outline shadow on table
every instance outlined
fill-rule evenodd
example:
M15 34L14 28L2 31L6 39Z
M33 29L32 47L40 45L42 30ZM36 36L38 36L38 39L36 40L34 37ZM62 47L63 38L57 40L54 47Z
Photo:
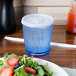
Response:
M36 58L38 58L50 61L50 53L48 53L44 55L31 55L27 53L26 54L31 57L32 56Z

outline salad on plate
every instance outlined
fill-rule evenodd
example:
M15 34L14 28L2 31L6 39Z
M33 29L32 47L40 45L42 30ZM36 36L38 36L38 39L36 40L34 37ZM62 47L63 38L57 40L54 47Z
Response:
M39 64L35 59L34 61L33 57L28 57L26 54L22 56L19 56L15 54L11 54L7 53L4 55L4 60L0 60L0 76L53 76L53 72L50 70L49 70L47 66L48 66L48 64L44 65L39 65Z

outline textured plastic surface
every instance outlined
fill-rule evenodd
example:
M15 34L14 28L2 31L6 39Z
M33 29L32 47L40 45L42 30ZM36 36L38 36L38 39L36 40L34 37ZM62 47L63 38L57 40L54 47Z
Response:
M22 21L23 31L24 36L25 48L26 52L30 54L37 55L41 55L45 54L49 52L51 39L52 34L53 24L54 21L52 17L50 16L38 14L32 14L30 15L24 16L22 20L23 22ZM29 25L26 25L27 24Z
M24 41L25 43L25 48L26 52L28 52L30 54L37 55L41 55L45 54L49 52L51 39L52 34L53 24L52 25L47 27L47 28L42 29L36 28L30 28L26 26L23 25Z

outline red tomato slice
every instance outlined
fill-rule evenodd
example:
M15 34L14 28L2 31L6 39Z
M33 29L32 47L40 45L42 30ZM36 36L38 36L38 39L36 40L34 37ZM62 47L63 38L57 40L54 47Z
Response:
M0 76L13 76L14 71L13 67L9 66L7 66L3 68L0 72Z
M19 61L19 58L17 57L9 57L11 58L7 59L7 64L11 66L15 66Z
M32 68L24 66L25 71L28 73L36 75L36 70Z

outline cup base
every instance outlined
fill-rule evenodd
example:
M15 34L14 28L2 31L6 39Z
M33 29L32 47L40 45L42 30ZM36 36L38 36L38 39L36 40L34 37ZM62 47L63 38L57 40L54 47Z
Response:
M27 50L26 51L27 53L33 55L43 55L47 54L50 50L44 51L46 52L36 53L37 52L34 53Z

